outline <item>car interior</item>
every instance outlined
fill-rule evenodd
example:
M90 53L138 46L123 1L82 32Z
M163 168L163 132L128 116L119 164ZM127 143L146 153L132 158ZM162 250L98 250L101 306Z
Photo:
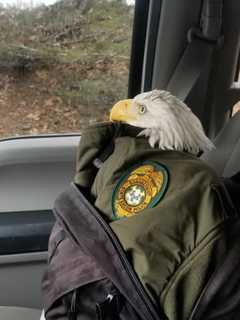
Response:
M215 143L216 149L201 156L203 160L208 162L217 172L219 176L229 177L240 171L240 113L233 115L232 108L240 99L240 2L235 0L195 0L193 5L193 0L135 0L134 17L129 71L128 94L130 98L141 92L156 88L168 90L185 101L186 103L201 120L207 134ZM54 221L52 209L57 196L66 189L74 178L76 152L81 133L52 134L6 138L0 139L0 238L0 319L34 320L40 318L42 307L41 282L47 261L48 240Z

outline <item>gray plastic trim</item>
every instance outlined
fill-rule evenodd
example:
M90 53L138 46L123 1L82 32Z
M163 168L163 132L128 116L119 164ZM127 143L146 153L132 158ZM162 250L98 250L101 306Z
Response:
M75 162L75 150L79 142L80 136L51 136L47 137L28 137L24 138L12 139L0 141L0 166L8 166L14 164L52 162L72 161ZM48 152L46 155L46 150Z
M3 320L39 320L41 315L41 310L30 308L24 308L12 306L0 306L0 319Z
M77 147L81 136L50 136L48 137L30 137L4 140L0 142L0 212L11 212L39 210L48 210L53 208L54 202L58 195L64 191L73 179L75 172L75 163Z
M38 262L47 261L48 253L46 252L35 252L37 253L23 254L4 255L0 255L0 265L10 264L15 263L13 264L21 263L25 263Z

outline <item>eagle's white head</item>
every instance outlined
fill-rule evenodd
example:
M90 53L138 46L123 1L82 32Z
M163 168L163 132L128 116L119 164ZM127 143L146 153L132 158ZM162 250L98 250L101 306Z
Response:
M166 91L158 90L153 90L153 91L142 93L138 95L133 99L123 100L114 105L109 116L111 121L120 121L136 127L145 128L139 135L148 137L150 146L155 148L156 144L160 149L167 150L172 150L187 151L194 154L198 154L199 152L213 149L214 145L205 134L200 121L184 103L177 98Z

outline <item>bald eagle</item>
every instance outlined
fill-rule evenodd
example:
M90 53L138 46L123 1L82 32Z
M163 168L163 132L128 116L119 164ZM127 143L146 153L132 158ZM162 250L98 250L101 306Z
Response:
M136 127L143 128L139 135L147 137L150 145L153 149L156 145L159 149L166 150L171 150L186 151L196 155L201 151L206 151L214 148L213 144L204 133L204 130L200 121L187 105L177 98L166 91L160 90L153 90L153 91L142 93L138 95L133 99L123 100L114 105L110 113L110 120L123 122Z

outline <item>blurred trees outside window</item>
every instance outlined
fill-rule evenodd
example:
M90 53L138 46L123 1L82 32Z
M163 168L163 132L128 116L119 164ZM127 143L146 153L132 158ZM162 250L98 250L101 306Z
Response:
M134 8L134 1L118 0L61 0L49 5L38 5L32 1L27 3L23 0L19 0L13 5L0 5L0 134L0 138L13 136L51 133L78 132L84 127L94 122L107 119L108 112L114 102L127 96L129 60L131 45L131 38Z

